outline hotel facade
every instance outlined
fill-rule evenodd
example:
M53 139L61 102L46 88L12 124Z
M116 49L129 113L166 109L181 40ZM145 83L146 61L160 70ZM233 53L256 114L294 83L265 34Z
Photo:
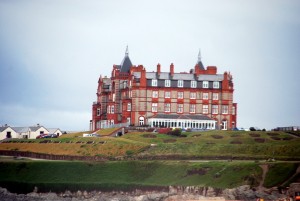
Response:
M172 62L169 68L169 72L161 72L161 65L157 64L156 72L147 72L143 65L133 66L126 48L125 56L120 65L114 65L110 77L100 75L98 82L97 95L97 99L92 106L92 119L90 122L90 130L96 130L113 126L113 125L123 123L128 125L139 126L147 125L153 127L175 127L180 128L203 129L207 130L216 129L228 130L237 127L237 103L233 103L233 97L234 87L232 75L228 71L218 75L216 66L210 66L204 67L201 60L200 51L198 56L198 60L194 67L188 72L177 73Z

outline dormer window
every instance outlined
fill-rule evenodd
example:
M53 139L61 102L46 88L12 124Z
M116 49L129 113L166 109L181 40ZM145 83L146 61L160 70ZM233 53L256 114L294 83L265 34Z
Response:
M178 80L178 87L183 87L183 80Z
M165 87L170 87L171 85L171 81L169 80L165 80Z
M152 79L152 86L157 86L157 79Z
M195 81L191 81L191 88L196 88L197 84L197 82Z
M213 88L215 89L219 89L219 82L218 81L214 81L213 84Z
M203 81L202 86L202 88L208 88L209 86L209 82L207 81Z

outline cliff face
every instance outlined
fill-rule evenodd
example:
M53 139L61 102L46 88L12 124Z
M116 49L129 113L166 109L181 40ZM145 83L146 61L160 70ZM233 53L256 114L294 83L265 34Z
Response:
M286 196L276 191L273 191L270 193L261 192L253 190L247 185L236 188L223 190L209 187L200 187L190 186L186 187L176 186L170 186L168 191L144 191L136 190L133 192L106 192L94 191L90 192L82 191L73 192L67 191L63 193L58 194L54 193L40 193L34 192L27 194L15 194L11 193L4 188L0 188L0 200L5 201L18 200L27 201L48 201L52 200L61 201L79 201L83 200L88 201L185 201L208 200L220 200L218 201L227 200L237 200L250 201L255 200L258 198L263 198L266 200L278 200L281 198L285 198Z

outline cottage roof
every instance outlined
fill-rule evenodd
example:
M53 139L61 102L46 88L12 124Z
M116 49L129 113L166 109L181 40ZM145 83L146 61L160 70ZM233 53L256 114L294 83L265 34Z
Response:
M0 130L0 132L2 132L8 128L10 126L6 126L2 127L1 125Z

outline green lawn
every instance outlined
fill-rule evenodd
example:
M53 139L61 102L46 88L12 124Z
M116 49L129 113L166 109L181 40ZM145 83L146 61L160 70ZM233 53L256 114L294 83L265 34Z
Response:
M35 185L42 191L62 191L66 189L73 190L83 189L88 190L98 189L105 190L114 190L112 189L129 190L139 186L146 188L159 187L168 187L169 185L188 186L209 186L219 188L223 188L234 187L246 184L256 185L262 172L259 166L253 162L191 162L183 161L179 162L173 161L131 161L94 163L86 162L22 161L12 161L0 162L0 186L9 188L13 192L19 192L32 191Z

